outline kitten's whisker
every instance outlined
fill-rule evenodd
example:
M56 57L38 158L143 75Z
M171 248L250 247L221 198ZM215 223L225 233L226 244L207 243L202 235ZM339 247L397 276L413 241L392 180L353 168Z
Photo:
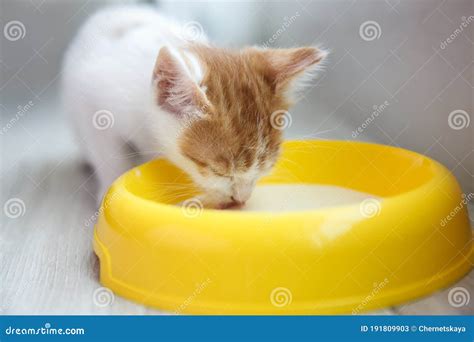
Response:
M192 187L182 187L167 185L153 185L149 188L151 188L155 190L163 189L163 191L189 191L193 189Z
M193 183L186 184L175 182L177 183L169 182L157 182L149 181L151 182L147 182L147 184L168 185L171 186L183 187L186 186L191 186L192 184Z
M302 168L301 165L293 160L289 159L285 157L280 157L279 159L282 161L290 163L298 167L298 168Z
M151 194L153 199L158 200L158 201L167 203L168 202L173 202L176 200L185 199L191 196L193 194L188 192L184 192L180 193L181 192L165 193L156 192Z

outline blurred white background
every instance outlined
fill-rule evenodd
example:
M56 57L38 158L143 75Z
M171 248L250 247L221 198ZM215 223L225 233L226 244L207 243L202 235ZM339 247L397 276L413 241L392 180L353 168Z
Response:
M287 132L288 137L355 140L368 140L411 149L431 156L447 166L458 178L466 195L474 191L473 115L474 3L470 0L337 0L307 1L274 1L148 2L169 15L187 23L196 21L216 45L236 47L257 44L273 47L288 47L320 44L332 51L325 70L291 113L292 125ZM98 287L98 263L91 249L92 223L97 215L94 176L82 169L76 144L58 103L61 59L65 50L81 23L97 9L119 1L93 0L0 0L0 83L1 203L15 199L18 211L7 217L2 214L0 311L11 313L45 314L86 313L140 314L157 312L119 298L110 307L96 307L91 299ZM393 314L472 313L473 305L457 308L450 306L445 292L423 301L385 310ZM473 288L472 275L465 278L462 286Z

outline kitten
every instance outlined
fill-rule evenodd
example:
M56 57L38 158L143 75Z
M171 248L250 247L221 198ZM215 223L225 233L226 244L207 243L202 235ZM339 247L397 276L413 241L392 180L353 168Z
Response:
M95 169L100 181L102 195L115 178L133 166L128 146L133 145L141 155L149 159L162 155L185 171L203 191L205 206L223 208L243 204L250 196L257 180L271 169L278 157L283 132L272 121L272 113L287 110L303 80L312 75L326 55L325 51L312 47L285 49L266 49L250 46L240 51L222 49L211 46L203 36L191 42L187 40L180 25L161 16L152 8L136 6L104 9L89 19L80 31L66 54L63 69L63 95L65 110L70 113L81 143L89 162Z

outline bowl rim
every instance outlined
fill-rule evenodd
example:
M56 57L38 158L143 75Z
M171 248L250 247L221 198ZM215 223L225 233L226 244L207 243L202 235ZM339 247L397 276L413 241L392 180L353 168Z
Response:
M370 142L341 140L297 139L293 139L284 141L283 146L310 142L313 143L318 142L340 144L373 146L379 148L386 148L401 151L423 159L425 161L429 161L434 170L432 177L422 184L404 192L391 196L382 196L374 195L379 200L381 205L385 208L395 205L401 201L409 200L417 194L425 193L425 190L430 188L439 181L451 175L448 169L438 162L424 155L404 148ZM264 211L253 211L223 210L208 208L204 208L198 217L192 217L195 219L206 217L225 218L223 217L232 218L239 217L240 219L247 218L252 219L273 217L297 219L306 218L310 215L321 216L327 216L335 212L342 214L342 212L353 212L360 209L360 203L339 205L294 211L284 211L280 212ZM165 211L170 215L182 215L183 208L175 204L168 204L145 198L138 195L128 190L126 185L125 180L129 173L134 172L147 163L167 158L157 158L135 167L127 171L114 181L112 185L107 192L102 201L102 207L112 192L112 196L118 195L125 197L131 201L155 210L155 213L159 211ZM299 183L302 184L315 184L313 183Z

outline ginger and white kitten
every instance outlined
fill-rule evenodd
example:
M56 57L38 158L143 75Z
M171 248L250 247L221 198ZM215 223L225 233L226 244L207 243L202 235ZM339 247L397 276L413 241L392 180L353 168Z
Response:
M278 157L283 132L271 123L271 113L287 110L293 100L292 96L305 78L311 76L325 56L325 52L313 47L286 49L266 49L250 46L240 51L222 49L211 46L204 36L191 42L183 37L182 26L158 14L153 8L137 6L107 8L92 16L81 29L66 54L63 70L63 95L65 110L69 111L89 162L95 169L101 185L99 192L101 196L115 178L133 166L130 150L132 144L145 159L151 159L161 154L186 172L203 191L206 206L222 208L244 203L250 196L257 180L271 169Z

